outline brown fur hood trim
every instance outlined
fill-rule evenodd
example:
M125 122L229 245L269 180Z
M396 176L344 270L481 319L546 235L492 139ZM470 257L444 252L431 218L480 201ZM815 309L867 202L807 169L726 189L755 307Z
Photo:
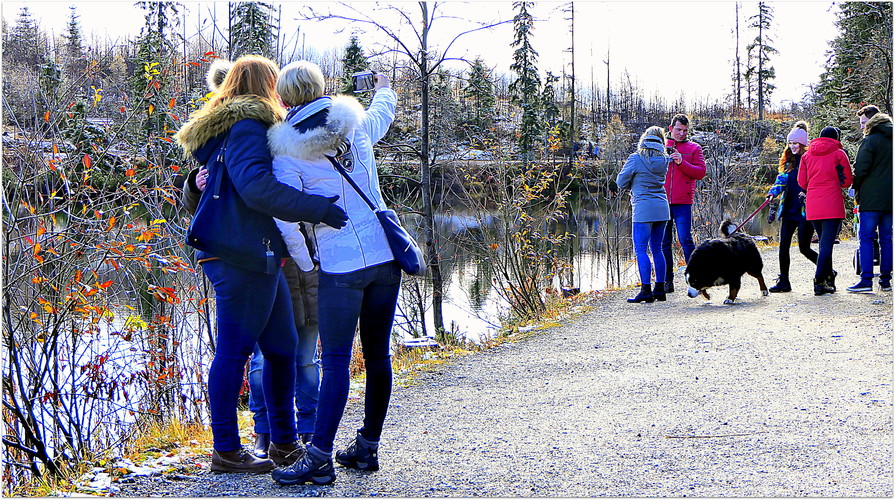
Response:
M211 139L227 131L237 122L244 119L254 119L269 125L282 121L283 117L283 110L273 109L257 97L252 95L244 95L223 101L217 106L211 109L204 107L194 112L173 138L182 146L187 155L191 154Z
M885 123L892 123L892 118L888 115L884 113L880 112L875 115L867 121L863 130L863 135L867 136L872 132L873 128L880 124Z

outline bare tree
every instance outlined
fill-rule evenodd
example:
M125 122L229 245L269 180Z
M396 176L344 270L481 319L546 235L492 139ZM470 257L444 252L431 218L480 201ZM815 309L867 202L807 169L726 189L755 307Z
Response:
M330 9L325 13L315 11L312 6L307 8L305 19L321 21L328 20L340 20L355 24L368 26L385 35L395 43L396 47L384 47L380 54L397 53L407 58L419 81L422 121L419 147L403 144L394 146L411 154L419 159L426 250L433 288L432 298L434 325L439 340L444 340L446 332L442 314L443 286L433 205L433 183L431 170L432 160L430 148L430 104L429 100L430 80L444 62L450 60L463 60L447 56L457 40L465 35L495 27L508 21L482 23L470 22L472 27L455 35L443 49L430 50L429 37L436 20L451 17L438 14L439 2L418 2L419 12L415 15L397 5L375 7L369 12L361 11L352 4L338 3L339 12ZM388 25L382 19L394 17L411 28L413 35L413 42L406 41L393 26Z

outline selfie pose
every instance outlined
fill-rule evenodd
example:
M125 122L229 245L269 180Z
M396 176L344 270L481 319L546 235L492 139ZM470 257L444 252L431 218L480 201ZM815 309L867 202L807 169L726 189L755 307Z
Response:
M255 457L240 444L237 416L237 403L243 380L245 365L257 343L266 360L262 377L270 424L271 440L286 455L298 447L293 407L297 334L287 285L281 269L282 262L289 254L273 217L294 221L345 223L345 212L324 196L310 195L277 181L272 172L272 158L266 144L267 128L283 119L283 112L274 90L278 71L274 62L259 56L244 56L235 61L217 91L175 135L176 141L206 169L208 175L187 235L187 243L197 249L196 257L215 290L217 331L216 350L208 375L208 394L214 443L210 470L220 472L264 472L274 469L274 461Z
M343 466L368 471L377 471L379 442L391 395L392 375L390 346L392 325L400 287L401 275L379 220L349 180L380 208L385 208L372 147L387 131L393 120L397 97L384 74L375 74L375 93L366 112L355 98L347 96L324 97L324 78L318 66L305 60L284 67L276 85L282 101L290 108L285 122L270 129L269 142L274 155L273 168L277 178L306 192L336 199L349 215L348 225L340 230L315 223L311 228L314 256L320 264L318 314L323 374L314 433L303 457L290 466L274 470L272 476L279 484L330 484L336 479L333 463L334 442L347 400L350 380L349 369L355 332L359 329L366 374L363 424L350 444L334 457ZM304 241L297 224L279 223L286 240Z

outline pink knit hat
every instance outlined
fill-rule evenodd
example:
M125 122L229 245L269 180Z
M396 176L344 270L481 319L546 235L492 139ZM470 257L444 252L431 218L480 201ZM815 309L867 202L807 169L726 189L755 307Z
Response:
M798 127L794 127L787 136L787 140L790 142L796 142L806 146L808 145L808 134L806 130Z

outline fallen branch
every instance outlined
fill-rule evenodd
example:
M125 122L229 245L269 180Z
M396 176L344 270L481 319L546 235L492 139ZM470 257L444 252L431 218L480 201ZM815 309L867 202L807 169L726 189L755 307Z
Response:
M761 431L757 432L746 433L736 434L710 435L699 435L677 436L665 436L666 438L671 439L682 439L705 438L714 438L733 437L750 436L748 435L763 434L768 432L766 431Z

